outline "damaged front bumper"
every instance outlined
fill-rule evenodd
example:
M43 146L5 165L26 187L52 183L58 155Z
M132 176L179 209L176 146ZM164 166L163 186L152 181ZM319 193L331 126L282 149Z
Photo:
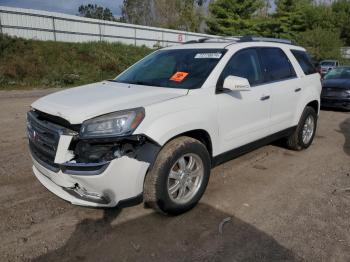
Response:
M33 172L40 182L50 191L65 200L77 205L96 207L102 207L127 206L141 202L142 198L144 180L148 169L153 163L160 149L159 145L142 135L137 135L129 137L104 140L81 140L77 132L73 132L40 118L40 115L29 112L28 117L28 134L30 151L33 161Z
M143 185L145 175L150 164L143 162L125 156L111 161L102 173L95 175L84 174L84 172L78 175L74 175L65 173L61 170L54 172L43 166L33 158L33 172L40 182L50 191L63 199L76 205L96 207L113 207L119 205L125 206L130 202L137 202L137 199L142 200Z

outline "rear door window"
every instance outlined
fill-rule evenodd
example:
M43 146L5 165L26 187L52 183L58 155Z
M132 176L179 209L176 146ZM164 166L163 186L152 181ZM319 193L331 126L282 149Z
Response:
M262 65L265 76L265 82L279 81L289 79L297 76L293 67L290 62L288 58L282 49L278 48L259 48L259 51Z
M291 50L292 53L298 62L302 69L306 76L307 75L317 73L316 69L313 65L309 56L305 51L297 50Z

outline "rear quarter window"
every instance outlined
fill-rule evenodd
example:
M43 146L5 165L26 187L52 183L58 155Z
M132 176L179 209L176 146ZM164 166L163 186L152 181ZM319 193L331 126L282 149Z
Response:
M291 50L292 53L298 62L302 69L305 74L306 75L310 75L316 73L318 72L312 63L311 60L309 56L305 51L295 50Z

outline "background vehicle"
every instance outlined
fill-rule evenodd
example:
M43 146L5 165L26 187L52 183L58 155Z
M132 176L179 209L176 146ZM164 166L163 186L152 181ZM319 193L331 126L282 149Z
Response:
M341 67L335 68L328 72L324 77L322 83L323 89L322 87L321 100L321 106L326 107L333 107L343 109L350 110L350 66Z
M339 66L339 62L336 60L324 60L319 63L320 71L320 72L322 76L326 74L332 69L335 67Z
M73 204L104 207L129 205L144 200L147 205L166 213L177 214L187 211L197 204L206 189L211 167L272 141L284 138L289 148L296 150L307 149L311 144L315 134L319 109L321 87L320 78L304 49L284 40L248 37L214 40L206 39L156 51L129 68L115 79L59 92L40 99L32 104L33 109L28 114L28 137L34 164L33 171L42 184L57 195Z

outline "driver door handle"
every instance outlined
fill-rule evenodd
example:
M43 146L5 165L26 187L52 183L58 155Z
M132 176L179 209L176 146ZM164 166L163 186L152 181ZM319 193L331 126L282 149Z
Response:
M270 96L268 95L264 96L263 96L259 99L262 101L264 101L270 99Z

